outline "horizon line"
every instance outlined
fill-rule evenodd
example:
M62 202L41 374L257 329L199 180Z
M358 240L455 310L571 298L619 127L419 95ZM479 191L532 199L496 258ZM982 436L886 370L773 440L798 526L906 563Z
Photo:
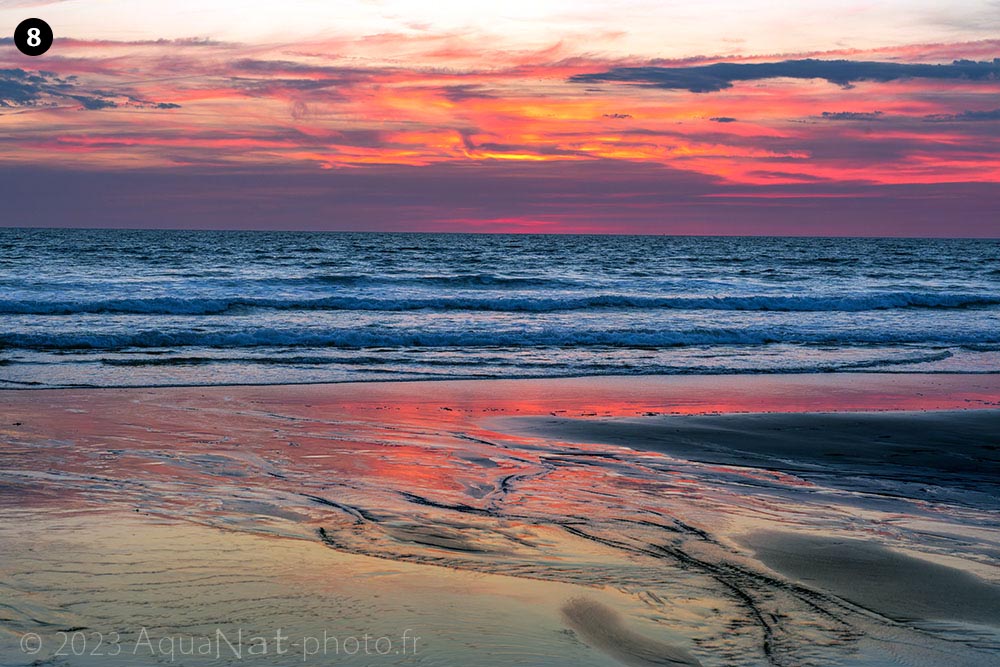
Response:
M714 234L617 232L530 231L455 231L421 230L323 229L278 229L194 227L107 227L36 225L5 225L0 222L0 230L32 230L151 232L215 232L256 233L329 234L399 234L486 236L553 236L642 237L703 238L750 238L872 240L947 240L1000 241L1000 236L935 236L865 235L847 234L843 235L825 234L757 234L753 233L737 234L718 233Z

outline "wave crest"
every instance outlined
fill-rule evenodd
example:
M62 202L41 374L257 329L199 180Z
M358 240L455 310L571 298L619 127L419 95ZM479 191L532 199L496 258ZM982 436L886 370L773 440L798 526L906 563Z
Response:
M989 332L935 335L928 331L861 331L834 333L789 329L757 328L736 329L722 328L703 328L684 330L569 330L558 328L446 331L435 332L372 327L364 329L346 328L320 330L263 328L227 332L151 330L119 334L105 333L0 333L0 347L37 350L65 350L74 349L119 350L134 348L172 348L185 347L230 348L271 347L409 348L475 347L480 348L581 347L656 348L717 345L750 346L780 343L839 345L874 345L928 343L943 345L979 345L1000 343L1000 334Z
M0 313L27 315L116 314L168 315L222 315L243 310L342 310L365 311L460 310L504 312L549 312L600 309L666 309L689 310L810 312L853 312L912 308L939 309L960 309L1000 305L1000 295L979 294L893 292L877 294L816 296L788 296L766 295L704 297L619 295L615 294L540 296L482 297L474 296L380 298L364 296L335 296L311 298L198 298L164 297L75 301L0 300Z

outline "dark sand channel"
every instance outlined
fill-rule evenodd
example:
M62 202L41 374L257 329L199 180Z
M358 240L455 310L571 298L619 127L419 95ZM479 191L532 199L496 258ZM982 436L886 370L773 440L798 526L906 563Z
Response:
M911 482L975 487L1000 485L1000 410L929 411L787 413L656 416L637 418L585 419L552 416L511 419L503 428L562 441L608 444L664 453L687 460L738 466L750 466L805 474L835 471L843 475L860 475Z
M875 542L801 534L765 531L746 535L743 541L765 565L801 584L829 592L853 603L901 621L926 620L953 620L1000 627L1000 587L961 570L893 551Z

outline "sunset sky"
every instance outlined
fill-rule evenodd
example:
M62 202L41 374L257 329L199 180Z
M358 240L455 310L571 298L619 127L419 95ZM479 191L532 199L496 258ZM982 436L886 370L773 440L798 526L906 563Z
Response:
M1000 2L995 1L725 2L518 0L491 3L459 2L286 0L282 2L118 0L0 0L0 192L2 225L289 229L933 236L1000 236ZM49 52L35 59L18 53L10 36L22 18L46 19L57 37Z

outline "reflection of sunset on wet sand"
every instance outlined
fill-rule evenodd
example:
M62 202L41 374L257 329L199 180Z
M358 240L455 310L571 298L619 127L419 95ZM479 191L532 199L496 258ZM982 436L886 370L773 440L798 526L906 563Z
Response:
M3 581L12 602L3 622L4 641L76 627L134 635L154 608L159 634L201 634L209 625L280 625L303 637L328 627L342 635L382 635L413 627L426 651L409 661L474 664L615 664L880 664L898 659L908 664L986 664L983 651L997 644L995 544L996 412L998 391L994 376L813 376L698 377L6 392L2 483ZM850 569L866 566L837 555L843 540L866 543L856 554L901 573L884 605L871 589L850 588ZM962 598L936 607L917 586L929 567ZM808 547L843 575L836 579L794 557ZM783 441L811 443L799 456L788 458ZM916 431L927 449L906 449ZM44 565L32 570L23 564L40 556ZM824 443L837 443L838 455L827 454ZM395 654L375 662L406 662Z

